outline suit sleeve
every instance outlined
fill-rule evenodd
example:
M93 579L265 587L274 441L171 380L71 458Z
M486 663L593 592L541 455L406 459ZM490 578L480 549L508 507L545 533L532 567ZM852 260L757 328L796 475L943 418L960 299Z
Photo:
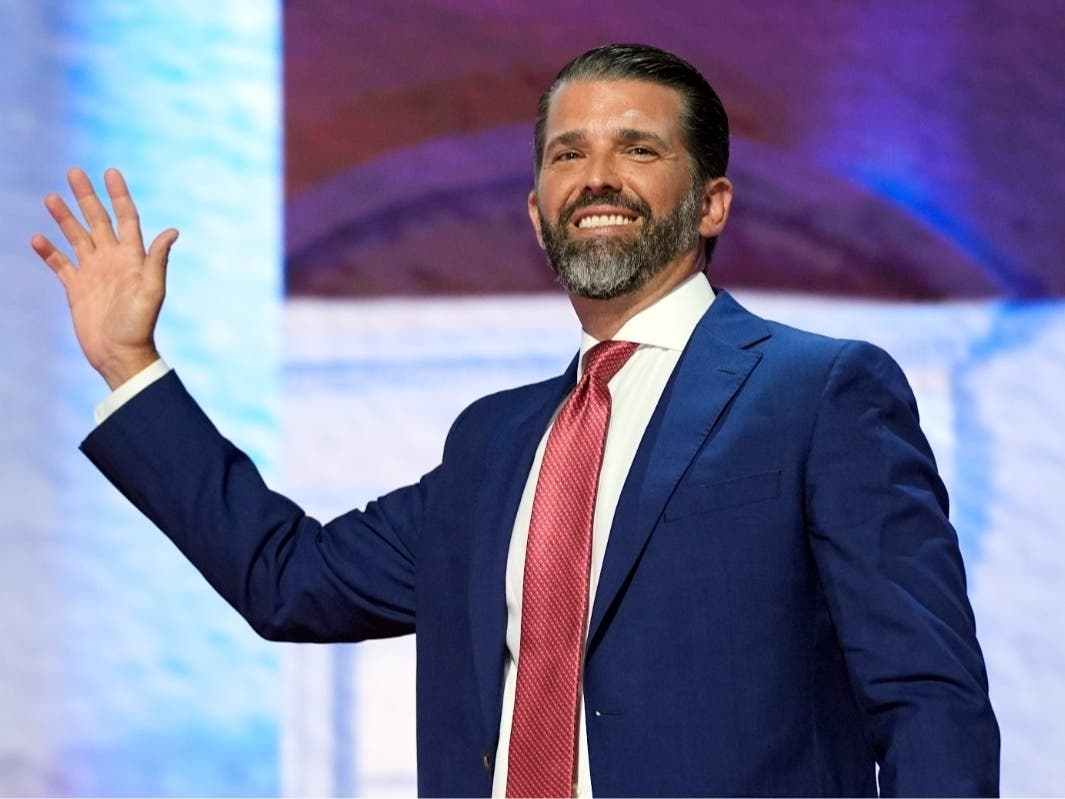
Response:
M418 484L395 491L369 504L365 511L353 511L325 525L306 515L296 504L269 489L248 457L221 435L171 372L143 390L95 429L82 444L82 450L106 477L177 545L208 581L262 636L280 641L351 641L413 632L415 622L414 555L426 495L436 476L431 472Z
M866 343L850 342L840 350L830 370L814 425L806 471L807 518L815 560L858 701L863 710L866 734L880 764L879 779L882 795L991 796L998 792L999 733L989 700L985 667L977 640L956 533L947 519L947 498L928 444L920 429L914 397L900 369L884 352Z

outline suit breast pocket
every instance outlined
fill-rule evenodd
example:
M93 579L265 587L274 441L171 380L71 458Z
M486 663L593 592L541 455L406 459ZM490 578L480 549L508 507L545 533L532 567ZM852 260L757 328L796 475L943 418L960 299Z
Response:
M665 520L674 520L695 514L735 507L778 498L780 489L780 470L773 470L712 482L699 482L689 485L680 486L665 509Z

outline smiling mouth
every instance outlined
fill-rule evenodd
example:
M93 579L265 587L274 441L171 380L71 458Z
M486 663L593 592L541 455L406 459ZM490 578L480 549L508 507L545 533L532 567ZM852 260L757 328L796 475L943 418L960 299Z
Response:
M618 214L591 214L583 217L576 222L575 226L580 229L584 229L599 228L613 226L625 226L633 223L637 220L632 217L625 216Z

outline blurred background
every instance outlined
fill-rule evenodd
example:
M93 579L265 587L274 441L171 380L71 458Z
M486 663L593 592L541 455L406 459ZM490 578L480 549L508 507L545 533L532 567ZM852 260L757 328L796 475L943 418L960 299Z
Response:
M1065 198L1065 14L1050 0L660 2L653 7L620 0L596 15L563 2L267 0L0 2L0 29L9 34L0 63L0 262L0 408L0 592L5 654L0 660L0 793L10 795L414 795L412 639L347 646L288 646L260 642L182 559L75 451L106 388L82 360L58 284L27 247L33 231L54 232L40 201L75 163L97 177L112 164L126 173L148 232L179 227L158 344L224 432L254 456L270 482L325 519L414 479L436 463L449 422L473 397L559 372L579 345L578 329L529 229L524 202L532 180L531 128L537 97L568 58L606 41L640 41L671 49L700 68L719 92L733 121L734 216L716 251L709 275L755 312L819 332L874 341L897 357L915 387L925 428L949 487L1003 738L1003 793L1052 796L1065 780L1065 543L1065 267L1065 227L1057 223Z

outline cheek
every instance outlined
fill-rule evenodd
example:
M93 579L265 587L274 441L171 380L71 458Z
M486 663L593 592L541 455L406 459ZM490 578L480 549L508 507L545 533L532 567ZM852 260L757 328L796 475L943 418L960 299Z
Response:
M570 204L580 198L584 185L575 168L557 168L545 170L540 177L537 191L541 208L546 218L556 221L559 213Z
M541 184L539 196L539 206L540 210L546 218L553 220L557 220L558 214L566 204L567 198L565 193L558 184L557 181L546 181Z

